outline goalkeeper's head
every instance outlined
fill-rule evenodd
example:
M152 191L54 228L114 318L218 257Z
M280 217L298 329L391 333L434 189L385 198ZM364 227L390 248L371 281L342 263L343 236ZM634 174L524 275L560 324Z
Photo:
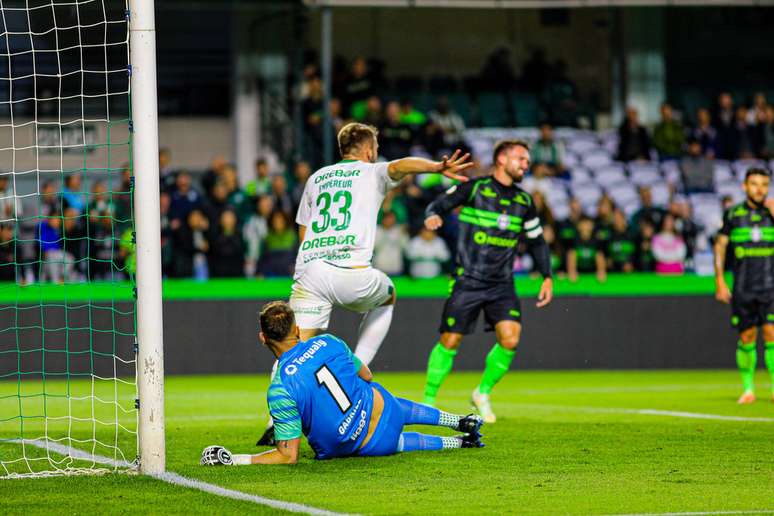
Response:
M299 329L295 322L295 318L294 313L289 304L283 301L274 301L265 305L259 314L259 338L262 344L269 348L277 357L295 345L299 339Z

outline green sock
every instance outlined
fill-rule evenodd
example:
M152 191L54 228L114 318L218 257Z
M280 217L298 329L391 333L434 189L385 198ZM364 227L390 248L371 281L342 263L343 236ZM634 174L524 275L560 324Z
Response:
M425 404L433 405L438 391L441 385L449 373L452 369L454 358L457 354L457 350L450 350L446 348L439 343L437 343L431 352L428 359L427 373L424 400Z
M771 378L771 385L772 393L774 393L774 342L765 342L765 352L764 357L766 366L770 374Z
M736 353L736 361L742 380L744 392L754 392L754 377L757 360L756 346L754 342L753 343L745 344L739 341Z
M515 355L515 350L510 350L505 348L497 342L486 357L486 366L478 388L480 393L485 394L489 394L496 383L501 380L508 370Z

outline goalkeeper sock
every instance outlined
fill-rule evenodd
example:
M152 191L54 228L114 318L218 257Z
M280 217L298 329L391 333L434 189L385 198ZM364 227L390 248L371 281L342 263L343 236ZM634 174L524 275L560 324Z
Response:
M425 425L442 426L454 429L459 431L459 426L460 416L448 413L427 405L418 403L402 398L397 398L402 410L404 421L404 425L418 424Z
M754 377L757 360L756 346L755 342L746 344L739 341L736 353L736 361L742 380L743 388L745 392L754 392Z
M457 350L451 350L446 348L438 342L431 352L428 359L426 382L424 397L424 403L431 405L435 403L436 396L441 385L452 369Z
M379 349L389 330L393 314L394 305L385 305L374 309L366 313L362 320L359 330L359 334L358 343L354 352L355 356L365 365L369 365Z
M771 389L774 394L774 342L765 342L765 351L764 358L766 366L770 374L771 378Z
M252 465L252 455L248 454L233 454L232 457L232 465Z
M496 383L500 381L507 372L515 355L515 350L510 350L505 348L498 343L496 343L487 356L485 369L480 383L478 389L481 394L489 394Z
M397 450L399 452L422 451L434 451L444 449L462 448L462 439L458 437L444 437L432 435L422 434L414 432L403 432L400 437Z

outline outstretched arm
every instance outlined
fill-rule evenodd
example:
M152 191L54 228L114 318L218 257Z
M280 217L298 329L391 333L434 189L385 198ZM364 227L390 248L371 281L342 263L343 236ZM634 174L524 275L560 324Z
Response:
M468 201L473 191L475 182L468 182L468 183L457 185L452 187L444 194L439 197L428 205L425 211L425 226L429 229L434 231L441 227L443 223L443 217L457 207Z
M275 449L270 450L251 456L251 464L297 464L298 454L300 443L300 438L296 438L289 440L277 441Z
M427 173L441 174L452 179L463 182L468 181L468 178L460 173L473 166L473 163L468 161L471 154L467 153L461 156L458 148L451 157L444 156L442 161L434 161L422 158L411 157L395 160L389 163L388 168L388 174L391 179L395 181L399 181L408 175Z

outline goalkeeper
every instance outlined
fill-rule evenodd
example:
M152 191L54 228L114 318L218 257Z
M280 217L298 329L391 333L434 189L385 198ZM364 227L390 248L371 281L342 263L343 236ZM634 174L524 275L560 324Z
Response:
M529 145L521 140L508 140L497 143L493 152L494 174L453 187L444 195L427 207L425 226L434 231L442 225L444 217L457 207L462 206L459 218L460 226L457 254L457 267L450 296L445 305L440 328L440 339L431 352L428 361L424 403L433 405L442 382L452 369L453 361L464 335L474 331L479 314L483 310L488 331L494 329L497 341L487 356L483 375L472 395L472 402L487 423L494 422L496 418L488 398L493 387L507 372L514 357L521 333L521 306L515 291L512 271L518 240L525 237L543 279L536 306L542 307L551 302L553 290L549 251L532 197L518 186L530 165Z
M301 342L293 311L286 302L276 301L266 305L259 315L260 340L278 358L279 366L267 393L269 409L275 425L276 448L259 454L232 454L222 446L208 446L202 453L201 464L206 465L291 464L297 462L301 434L306 436L318 459L352 456L381 456L400 452L482 447L479 430L484 421L476 415L463 416L453 415L437 409L395 397L372 379L369 368L355 357L345 343L332 335L322 335ZM462 432L462 435L445 437L403 431L404 424L443 426Z

